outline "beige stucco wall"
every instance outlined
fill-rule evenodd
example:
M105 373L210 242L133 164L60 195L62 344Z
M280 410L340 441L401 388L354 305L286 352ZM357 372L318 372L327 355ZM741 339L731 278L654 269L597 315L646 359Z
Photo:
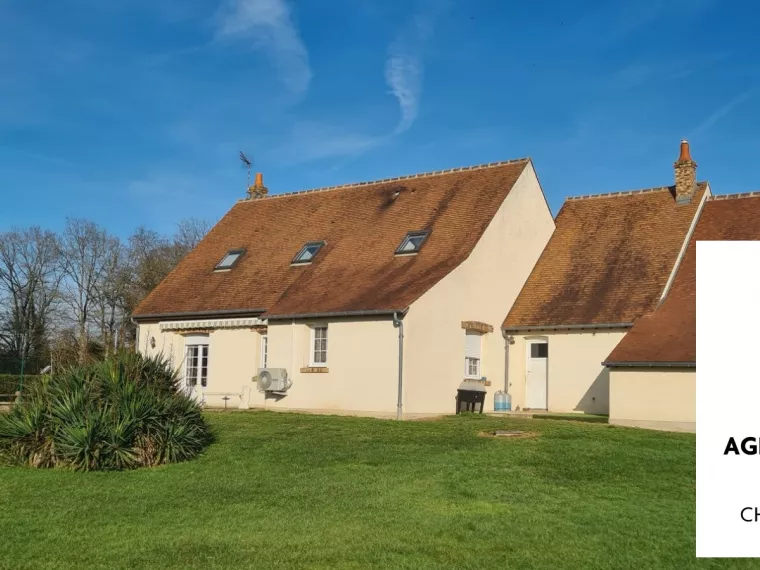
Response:
M252 398L255 388L251 379L257 374L259 361L260 337L259 333L249 328L238 328L234 329L218 329L211 332L209 350L209 365L208 378L205 399L209 406L224 406L224 401L220 392L230 392L234 394L240 394L245 386L249 387ZM226 402L228 406L236 407L240 403L240 399L234 398Z
M224 396L228 393L231 399L227 401L227 407L237 407L240 402L238 395L242 393L244 385L251 388L252 397L255 389L251 379L257 372L260 359L261 334L247 327L228 329L220 328L211 331L209 335L209 361L207 385L204 391L206 404L210 406L221 407L225 405ZM139 329L139 349L144 353L151 355L163 353L184 377L185 355L185 336L175 331L161 331L157 324L140 324ZM150 337L155 337L155 349L150 346Z
M184 362L184 354L185 348L184 341L184 337L174 333L161 331L158 323L138 324L138 349L144 354L151 356L162 354L172 363L175 368L180 369ZM151 347L151 338L155 339L155 346Z
M252 405L270 408L328 410L395 413L397 400L398 334L390 317L375 318L356 318L348 320L316 320L301 322L270 321L268 329L268 366L272 368L285 368L294 382L286 397L280 399L270 398L265 400L264 395L256 392ZM300 372L301 368L309 366L311 334L309 324L328 324L328 373Z
M694 369L676 369L654 368L650 369L632 368L616 368L610 370L610 423L612 424L679 431L696 431L696 373Z
M404 407L409 413L454 413L457 388L464 378L464 356L465 332L461 327L461 321L479 321L492 325L495 331L483 336L481 372L492 383L487 389L486 410L493 410L493 393L503 388L505 351L500 326L554 230L554 222L544 198L533 168L530 164L523 172L475 248L466 260L413 304L404 320L406 337Z
M533 338L542 338L548 341L548 379L547 398L548 410L555 412L580 412L600 414L609 414L609 371L601 364L625 335L628 329L594 330L538 332L534 334L513 334L514 342L510 347L509 391L512 397L512 408L524 408L526 400L526 382L527 340Z
M295 322L271 321L268 327L268 368L286 368L293 384L285 397L266 397L257 391L253 378L259 370L261 361L261 334L249 328L213 329L209 335L209 367L207 385L204 391L206 406L223 407L225 393L230 394L227 407L238 407L244 385L250 389L249 406L254 407L285 409L335 410L347 412L378 412L393 416L396 410L398 363L398 333L389 317L346 320L316 320ZM162 332L157 324L141 324L140 329L140 351L150 355L164 353L184 375L185 337L177 332ZM309 366L310 346L310 327L314 324L328 324L328 373L307 373L300 370ZM156 339L156 348L150 348L150 336Z

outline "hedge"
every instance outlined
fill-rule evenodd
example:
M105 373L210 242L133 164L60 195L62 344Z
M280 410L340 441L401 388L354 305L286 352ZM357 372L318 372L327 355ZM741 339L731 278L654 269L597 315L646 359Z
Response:
M9 395L13 394L19 389L21 378L21 376L17 374L0 374L0 400L7 400ZM42 376L36 375L24 375L23 380L24 386L28 386L32 383L37 383Z

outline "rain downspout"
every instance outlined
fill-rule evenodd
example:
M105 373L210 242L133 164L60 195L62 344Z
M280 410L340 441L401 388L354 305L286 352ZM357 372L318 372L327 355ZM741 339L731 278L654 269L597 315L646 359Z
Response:
M291 331L290 362L291 378L294 378L296 369L295 367L296 361L296 320L292 318L291 323ZM267 409L267 400L266 393L264 393L264 409Z
M403 321L398 316L398 312L393 312L393 326L399 329L398 338L398 387L397 410L396 420L401 420L403 411L403 342L404 336Z
M514 343L514 338L508 334L505 330L502 330L502 333L505 340L505 360L504 383L504 393L509 395L509 349L510 345Z

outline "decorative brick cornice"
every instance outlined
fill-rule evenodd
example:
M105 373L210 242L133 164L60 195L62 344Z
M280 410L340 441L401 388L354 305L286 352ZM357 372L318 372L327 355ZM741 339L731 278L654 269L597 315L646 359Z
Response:
M478 321L462 321L461 326L464 329L468 331L478 332L482 334L492 333L494 329L492 325Z

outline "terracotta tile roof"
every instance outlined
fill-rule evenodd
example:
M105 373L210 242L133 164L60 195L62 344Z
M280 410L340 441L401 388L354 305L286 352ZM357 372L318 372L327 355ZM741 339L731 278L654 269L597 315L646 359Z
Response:
M294 193L238 202L200 243L134 311L135 318L172 314L215 314L266 311L265 317L312 313L403 310L449 272L466 259L530 160L523 159L512 161ZM429 230L430 234L419 253L408 257L393 255L408 231ZM326 241L311 265L291 266L292 259L307 241ZM246 248L246 253L229 272L214 272L214 268L230 248Z
M696 241L701 240L760 240L760 193L749 193L740 195L718 196L710 199L704 208L667 297L657 309L639 320L608 357L607 362L617 366L627 363L651 364L696 363Z
M555 231L503 324L505 329L510 329L630 323L657 303L676 261L706 187L706 183L701 183L691 203L677 205L674 198L674 186L567 199L557 216Z

